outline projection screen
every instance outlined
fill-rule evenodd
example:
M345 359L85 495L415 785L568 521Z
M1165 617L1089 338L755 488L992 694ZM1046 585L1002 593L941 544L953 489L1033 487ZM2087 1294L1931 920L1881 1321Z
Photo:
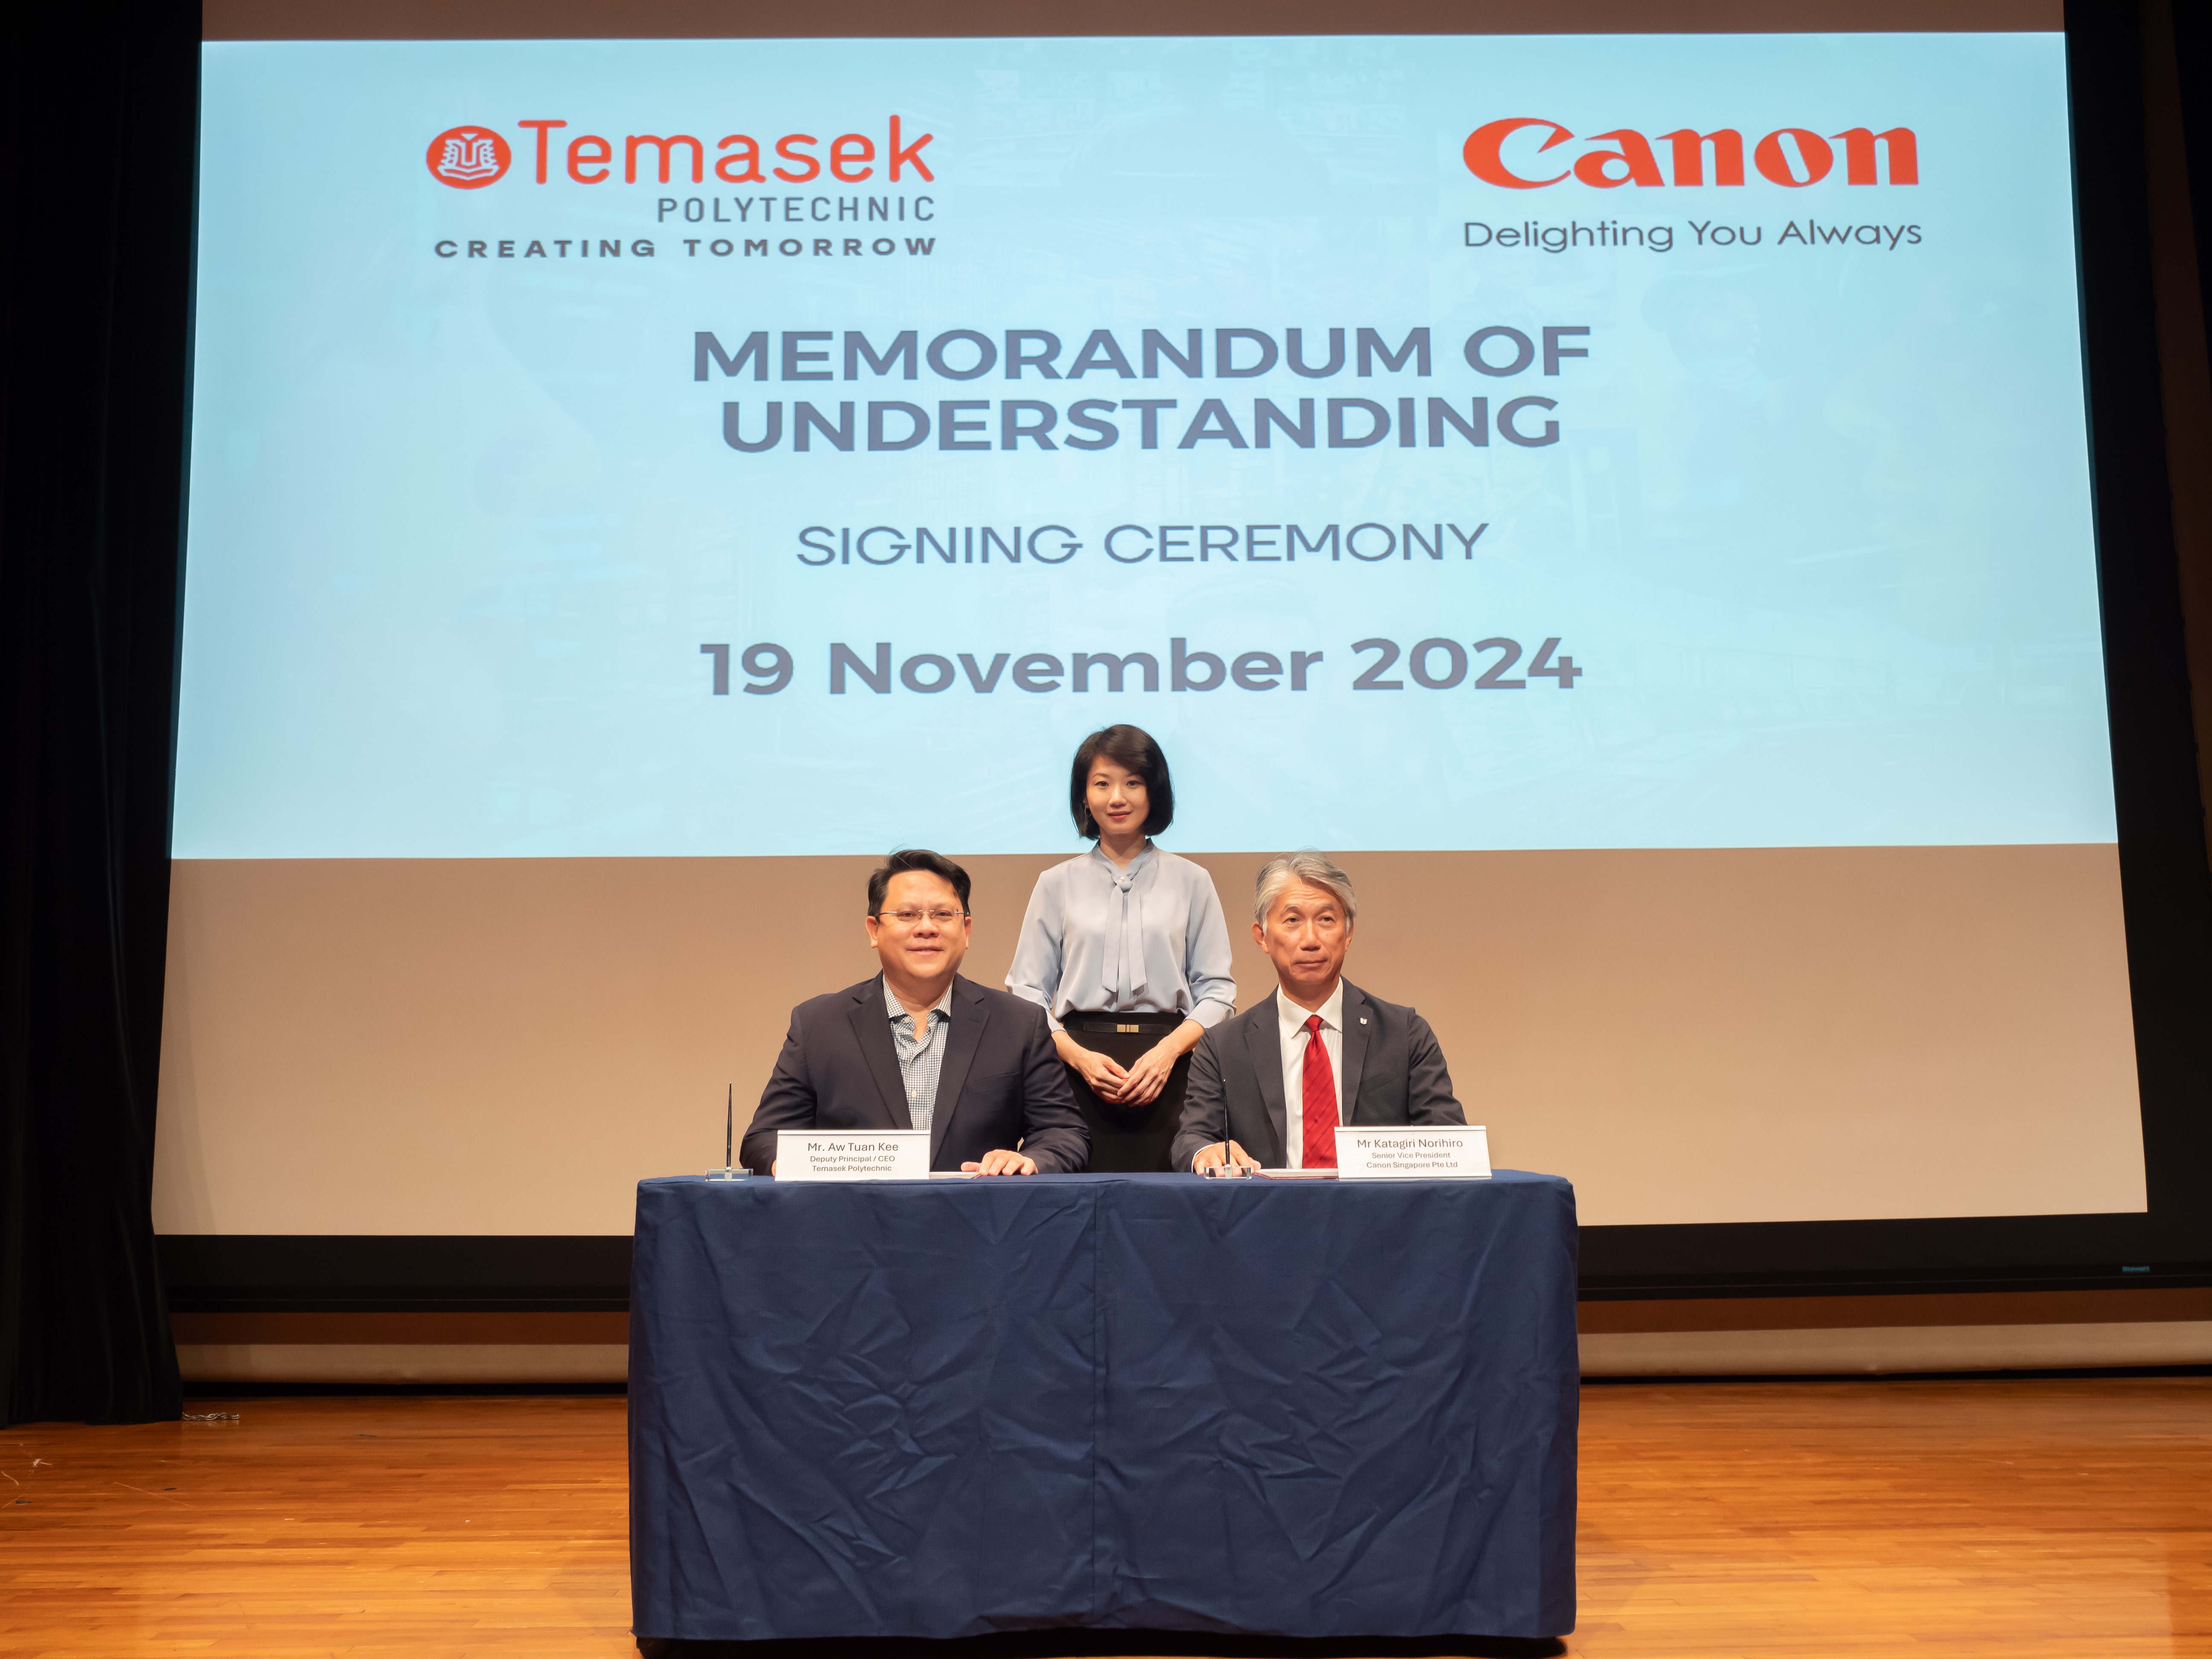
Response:
M191 500L155 1222L170 1234L622 1234L636 1179L720 1162L726 1089L744 1125L798 999L862 977L865 872L893 846L935 847L975 872L974 978L1000 983L1035 875L1076 850L1065 788L1077 741L1115 720L1152 731L1174 765L1178 817L1162 843L1205 863L1240 928L1260 860L1294 846L1331 851L1361 887L1351 976L1426 1014L1498 1163L1568 1175L1591 1224L2131 1213L2146 1201L2100 627L2063 38L2041 33L1303 38L210 42L204 55ZM1240 941L1239 1006L1272 988L1264 958Z

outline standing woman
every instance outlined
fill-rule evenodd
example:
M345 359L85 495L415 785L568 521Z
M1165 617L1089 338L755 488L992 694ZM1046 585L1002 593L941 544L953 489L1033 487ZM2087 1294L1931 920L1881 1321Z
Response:
M1042 1005L1091 1136L1091 1169L1112 1171L1165 1170L1180 1116L1191 1050L1206 1031L1234 1012L1232 958L1223 910L1209 874L1200 866L1155 847L1151 839L1172 821L1173 795L1167 763L1150 735L1133 726L1115 725L1086 737L1076 754L1071 780L1071 807L1078 832L1097 843L1091 850L1044 872L1032 893L1006 981L1013 994Z

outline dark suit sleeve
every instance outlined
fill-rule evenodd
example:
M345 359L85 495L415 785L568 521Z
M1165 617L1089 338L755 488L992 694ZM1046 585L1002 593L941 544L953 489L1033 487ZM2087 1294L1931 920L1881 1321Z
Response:
M1206 1146L1226 1139L1226 1097L1217 1037L1221 1027L1211 1029L1194 1049L1178 1131L1171 1146L1171 1165L1177 1170L1190 1171L1195 1152Z
M1407 1121L1411 1124L1464 1125L1467 1121L1463 1109L1456 1098L1443 1053L1427 1022L1416 1013L1409 1013Z
M785 1042L771 1076L743 1139L740 1162L756 1175L767 1176L775 1155L777 1129L811 1130L817 1126L817 1097L808 1077L800 1030L800 1011L794 1008Z
M1053 1043L1042 1007L1009 997L1007 1000L1028 1011L1030 1017L1023 1056L1024 1131L1021 1151L1037 1164L1040 1173L1079 1173L1089 1168L1090 1133L1074 1103L1066 1069Z

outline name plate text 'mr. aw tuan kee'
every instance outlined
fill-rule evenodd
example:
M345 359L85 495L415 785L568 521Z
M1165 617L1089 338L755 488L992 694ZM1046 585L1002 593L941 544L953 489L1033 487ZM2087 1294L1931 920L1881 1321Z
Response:
M842 1181L927 1180L929 1174L929 1134L927 1131L778 1131L775 1174L779 1181Z

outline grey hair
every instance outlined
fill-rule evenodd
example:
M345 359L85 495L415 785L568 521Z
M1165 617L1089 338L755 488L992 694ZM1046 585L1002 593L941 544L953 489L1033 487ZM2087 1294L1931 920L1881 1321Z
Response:
M1274 856L1260 868L1255 884L1255 921L1263 926L1285 889L1296 883L1310 885L1332 893L1343 906L1347 922L1356 920L1357 901L1352 882L1344 871L1322 852L1308 849Z

